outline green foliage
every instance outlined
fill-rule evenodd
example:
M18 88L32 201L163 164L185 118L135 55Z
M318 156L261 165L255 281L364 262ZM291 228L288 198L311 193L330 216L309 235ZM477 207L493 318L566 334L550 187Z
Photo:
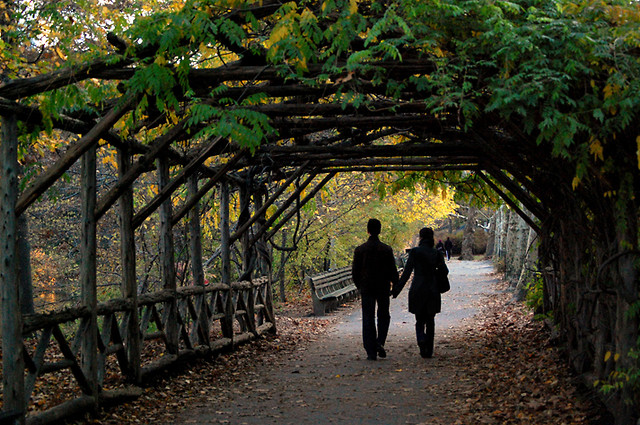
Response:
M526 285L526 303L529 308L536 313L535 318L539 320L544 318L548 318L551 312L543 314L539 312L544 311L544 291L543 289L544 281L541 273L536 273L531 275L531 280Z
M193 138L207 138L219 136L232 140L241 146L250 148L253 151L267 135L271 134L275 131L270 124L267 116L249 109L237 108L239 109L222 108L204 104L197 104L192 107L187 124L191 127L197 127L202 123L208 123Z
M603 394L608 395L614 392L620 392L623 390L629 390L636 394L640 389L640 358L640 352L636 349L631 349L627 355L633 365L628 367L617 366L609 375L606 380L596 380L593 385ZM609 351L605 354L604 362L613 362L618 365L621 357L620 354ZM622 399L626 404L632 404L634 400L628 399Z

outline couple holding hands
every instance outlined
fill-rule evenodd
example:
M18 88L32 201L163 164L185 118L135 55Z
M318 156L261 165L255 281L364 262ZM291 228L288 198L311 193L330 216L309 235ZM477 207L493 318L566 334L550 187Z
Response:
M441 311L441 297L436 278L436 269L447 275L448 271L443 254L434 248L434 231L429 228L422 228L419 233L419 245L411 249L402 276L399 276L391 247L380 241L381 222L375 218L368 221L367 230L369 237L367 242L355 248L352 269L353 280L361 295L363 330L363 342L368 361L386 357L384 346L387 337L390 321L390 296L396 299L413 272L413 277L409 292L409 312L415 315L416 336L420 354L424 358L432 358L434 342L435 315ZM376 312L377 303L377 329L375 318Z

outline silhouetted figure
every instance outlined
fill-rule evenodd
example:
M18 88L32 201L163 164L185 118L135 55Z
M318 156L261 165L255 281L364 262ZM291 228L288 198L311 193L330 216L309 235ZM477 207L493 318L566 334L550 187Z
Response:
M393 297L397 297L413 272L413 277L409 292L409 311L415 315L416 321L416 336L421 356L428 359L433 356L435 321L435 315L441 311L441 298L436 279L436 268L440 268L445 275L449 273L442 254L434 248L433 230L429 228L422 228L419 233L420 240L418 247L412 248L409 252L408 259L398 285L394 286Z
M392 248L378 240L382 225L378 219L369 219L367 226L369 240L355 249L353 259L352 274L354 283L361 293L363 332L363 344L366 351L368 360L376 360L378 356L382 358L386 357L385 344L390 322L389 303L390 303L391 283L395 289L398 283L398 274ZM377 330L375 320L376 312L377 303Z
M448 236L445 242L444 241L444 246L447 260L450 260L451 256L452 248L453 248L453 244L449 237Z
M442 240L439 240L435 247L436 249L444 255L445 253L445 248Z

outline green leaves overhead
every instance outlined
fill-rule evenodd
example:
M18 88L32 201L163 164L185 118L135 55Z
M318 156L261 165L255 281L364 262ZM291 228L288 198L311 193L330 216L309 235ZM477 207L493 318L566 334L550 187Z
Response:
M252 147L273 133L268 118L250 109L251 104L214 92L198 92L191 77L195 69L214 69L242 61L279 70L282 83L296 82L311 87L331 88L321 102L336 102L346 106L361 106L383 98L401 103L420 101L426 105L425 113L466 131L499 118L521 130L523 135L583 170L604 164L624 135L627 152L635 152L640 94L640 65L638 59L640 15L637 5L620 2L527 0L482 2L461 0L369 2L358 0L292 1L280 4L230 0L192 0L182 3L167 1L147 2L136 12L110 4L90 16L104 14L127 46L122 54L110 57L131 61L134 74L124 86L130 95L139 95L143 102L135 113L138 121L155 112L166 114L168 124L189 113L189 124L199 128L194 133L219 126L216 134L245 134L244 125L253 132ZM84 99L100 105L100 96L115 96L115 83L105 82L111 89L100 92L94 83L82 83L74 90L61 91L45 101L44 111L54 116ZM95 51L100 32L108 29L92 25L83 26L75 20L46 35L63 41L66 34L80 46L80 38ZM28 8L18 9L14 16L35 18L49 27L66 19L71 12L43 7L37 12ZM23 42L43 35L46 27L6 27ZM228 88L257 87L263 84L259 71L254 75L228 83ZM10 50L2 54L9 61L5 71L12 76L18 68L16 51ZM72 56L73 44L59 42L60 56ZM87 0L78 4L88 16L97 5ZM201 114L196 105L203 102L218 112ZM413 72L397 72L408 63L422 66ZM288 98L263 98L259 102L288 102ZM224 130L238 125L236 131ZM266 6L270 11L259 15Z

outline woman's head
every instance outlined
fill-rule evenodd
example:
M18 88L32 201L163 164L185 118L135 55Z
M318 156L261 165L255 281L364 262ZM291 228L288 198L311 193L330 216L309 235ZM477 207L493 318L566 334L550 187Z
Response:
M434 245L434 231L430 228L425 228L427 227L420 229L419 234L419 235L421 242L425 242L428 246L433 247Z

